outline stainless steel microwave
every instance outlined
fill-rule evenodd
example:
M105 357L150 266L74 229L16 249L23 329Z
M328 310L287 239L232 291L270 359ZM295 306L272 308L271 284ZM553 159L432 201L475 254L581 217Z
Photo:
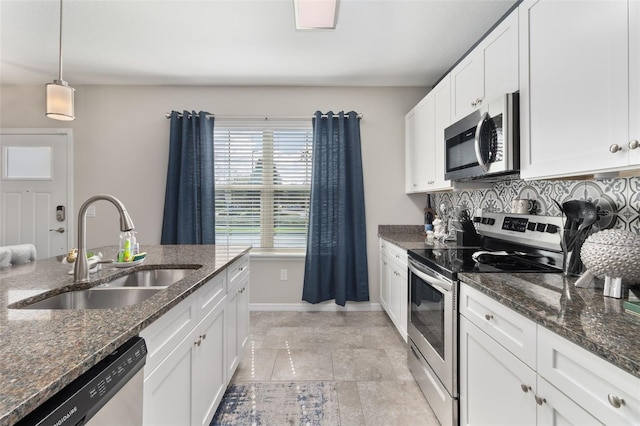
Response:
M454 181L480 179L515 173L519 172L519 110L518 93L510 93L492 101L445 129L445 179Z

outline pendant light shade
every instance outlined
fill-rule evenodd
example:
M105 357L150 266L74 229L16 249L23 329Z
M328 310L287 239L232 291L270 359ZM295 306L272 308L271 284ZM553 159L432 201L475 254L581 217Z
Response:
M75 120L74 107L74 95L75 89L69 85L62 77L63 62L62 61L62 19L63 13L62 4L62 0L60 0L60 23L59 46L59 75L58 79L46 85L46 116L53 119L65 121L70 121Z
M46 85L46 115L50 118L65 121L70 121L75 120L74 111L74 95L75 89L69 86L67 82L59 80L54 80L54 82Z

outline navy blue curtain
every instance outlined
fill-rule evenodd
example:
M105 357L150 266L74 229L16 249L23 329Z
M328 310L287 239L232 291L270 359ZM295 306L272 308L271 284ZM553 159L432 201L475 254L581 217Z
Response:
M213 136L214 117L205 112L171 112L170 145L161 244L215 244L215 205Z
M324 116L318 111L313 120L313 145L311 194L303 292L303 300L314 303L335 299L335 303L342 306L348 301L369 301L368 272L365 227L365 213L359 118L355 112L333 114L331 111Z

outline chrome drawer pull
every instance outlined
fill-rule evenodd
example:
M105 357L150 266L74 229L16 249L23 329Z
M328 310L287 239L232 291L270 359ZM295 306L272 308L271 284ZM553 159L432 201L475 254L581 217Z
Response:
M488 321L492 319L493 319L493 315L489 314L485 314L485 319Z
M542 404L546 402L546 399L544 398L542 398L537 395L535 395L535 400L538 405L544 405Z
M615 408L619 408L623 405L625 404L624 399L620 398L616 395L612 393L611 392L608 396L608 400L611 405Z
M526 393L531 390L531 387L525 384L521 384L521 387L522 391Z

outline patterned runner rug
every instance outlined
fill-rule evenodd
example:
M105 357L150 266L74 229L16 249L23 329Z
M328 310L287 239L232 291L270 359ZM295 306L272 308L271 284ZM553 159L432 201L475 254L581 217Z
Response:
M336 386L335 382L300 382L298 383L251 383L233 384L229 386L211 423L211 426L234 425L340 425L340 419Z

